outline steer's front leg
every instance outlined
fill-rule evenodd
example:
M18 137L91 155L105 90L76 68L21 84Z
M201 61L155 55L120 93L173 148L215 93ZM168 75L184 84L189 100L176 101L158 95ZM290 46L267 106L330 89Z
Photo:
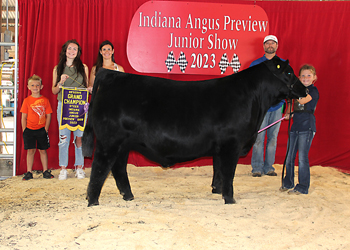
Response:
M90 181L88 186L87 193L88 207L92 206L99 205L99 201L98 201L101 191L103 185L116 159L115 154L108 153L104 153L101 146L97 145L91 169Z

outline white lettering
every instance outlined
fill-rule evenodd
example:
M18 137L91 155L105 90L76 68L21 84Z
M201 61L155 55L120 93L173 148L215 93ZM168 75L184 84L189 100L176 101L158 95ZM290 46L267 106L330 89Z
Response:
M234 39L228 38L230 39L224 38L222 39L218 38L218 36L216 32L215 35L212 34L208 36L208 40L209 44L208 48L209 50L214 49L221 49L225 50L229 48L231 50L236 50L238 43L238 39Z
M143 15L143 11L139 13L139 27L161 28L175 28L180 29L181 27L181 18L179 17L171 17L161 16L161 12L155 11L153 16L151 16Z
M209 30L218 30L220 26L219 25L219 19L198 18L194 18L194 21L192 21L192 17L190 13L189 15L186 24L185 28L196 29L201 29L202 34L208 33L206 32Z
M257 31L261 32L265 32L268 24L268 21L254 20L253 21L251 16L250 16L245 20L235 20L230 18L230 16L224 16L224 23L223 30L238 31L246 31L251 32L249 31L257 32Z
M197 49L198 48L202 49L203 48L203 44L204 38L192 37L192 33L190 33L188 37L184 36L186 37L175 36L174 33L170 33L170 43L168 44L168 48L173 48L171 47L178 48L193 48Z

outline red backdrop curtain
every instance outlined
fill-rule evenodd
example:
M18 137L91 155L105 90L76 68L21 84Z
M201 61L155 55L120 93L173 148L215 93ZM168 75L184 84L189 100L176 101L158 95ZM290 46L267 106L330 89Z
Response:
M350 65L349 47L350 33L350 2L321 2L243 1L221 0L222 3L234 3L255 4L260 6L268 13L270 32L279 38L279 48L277 53L281 58L288 59L296 72L303 63L310 63L316 67L318 78L316 85L320 93L320 99L316 110L317 132L311 148L309 156L311 165L333 166L344 171L350 172L350 133L347 129L349 124L349 116L345 113L350 101L349 95L350 91L347 69ZM49 168L58 168L58 128L56 116L57 100L51 91L52 79L52 70L58 62L58 56L62 45L69 39L76 39L82 47L82 60L91 69L97 56L99 44L108 38L114 45L116 61L123 66L127 73L136 73L128 62L126 52L126 44L129 26L135 12L146 0L19 0L19 85L17 118L19 122L21 115L19 110L24 98L30 94L26 86L26 81L33 73L42 77L44 86L42 94L50 99L54 112L49 132L51 147L48 151L49 161ZM17 175L26 172L26 152L23 148L22 131L20 121L17 125ZM276 155L276 163L282 164L285 156L287 143L287 122L282 122ZM158 75L157 76L179 80L190 80L207 79L211 76L189 75ZM132 153L129 158L129 162L139 166L155 165L137 153ZM179 166L188 166L211 165L211 158L202 158L196 161L179 164ZM38 170L42 169L39 157L36 156L33 169ZM247 156L240 159L239 163L250 164L251 152ZM70 150L69 168L74 164L74 151ZM85 167L91 166L91 159L86 159ZM202 0L199 2L217 2L212 0ZM257 44L260 48L263 56L262 44Z

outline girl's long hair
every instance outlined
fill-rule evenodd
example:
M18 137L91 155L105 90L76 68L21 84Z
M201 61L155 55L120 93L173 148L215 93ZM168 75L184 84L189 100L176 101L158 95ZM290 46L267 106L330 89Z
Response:
M103 64L103 58L100 52L103 46L108 45L109 45L113 48L111 49L114 50L114 46L113 45L110 41L106 40L104 41L100 44L97 58L96 63L93 65L96 66L95 71L95 75L96 75L99 69L102 68ZM112 54L112 60L115 64L114 54Z
M66 63L67 57L66 58L66 53L68 46L72 43L77 45L78 49L77 56L74 58L73 65L77 71L78 75L80 73L83 77L83 84L86 88L87 86L87 75L86 77L84 66L81 60L82 51L81 47L78 42L74 39L70 40L68 40L62 47L59 57L59 62L57 66L57 74L56 87L60 80L61 76L63 73Z

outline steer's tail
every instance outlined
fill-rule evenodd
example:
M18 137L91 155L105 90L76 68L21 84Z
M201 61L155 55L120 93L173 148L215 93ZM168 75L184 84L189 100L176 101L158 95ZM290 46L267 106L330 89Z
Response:
M82 140L82 152L83 156L88 157L92 157L93 152L94 148L94 138L93 119L93 106L94 100L99 84L100 81L95 81L91 98L89 106L87 123L86 124L83 135Z

